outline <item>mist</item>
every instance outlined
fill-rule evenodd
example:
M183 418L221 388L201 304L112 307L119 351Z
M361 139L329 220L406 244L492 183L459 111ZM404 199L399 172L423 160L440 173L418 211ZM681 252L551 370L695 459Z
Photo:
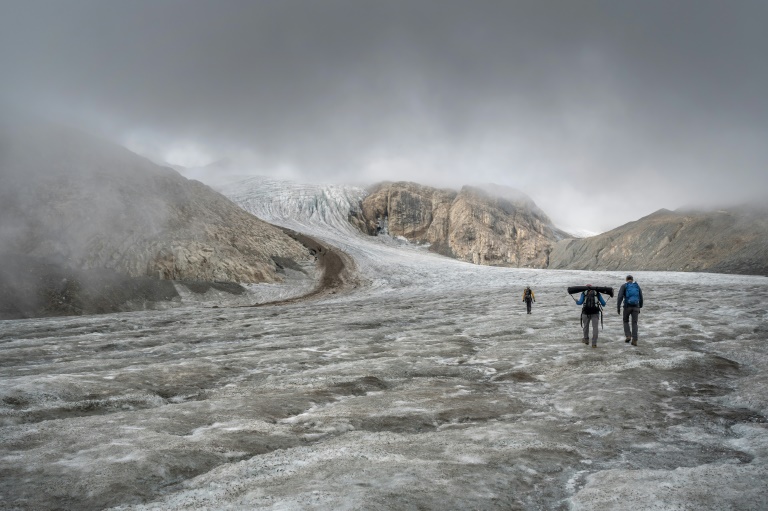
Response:
M76 0L7 2L0 8L0 63L5 75L0 102L50 117L113 140L157 162L200 169L225 157L233 163L225 168L214 165L197 177L211 183L228 174L257 174L307 181L363 184L386 180L407 180L455 189L465 184L496 183L525 191L563 229L601 232L662 208L710 207L764 200L768 184L768 102L763 91L768 90L768 36L763 26L768 7L764 2L656 1L628 4L612 2L391 2L353 1L209 2L185 1L110 3Z

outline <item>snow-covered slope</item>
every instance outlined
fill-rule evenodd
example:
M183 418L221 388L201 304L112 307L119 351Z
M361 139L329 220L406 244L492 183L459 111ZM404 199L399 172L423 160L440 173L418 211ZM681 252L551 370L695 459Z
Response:
M368 194L363 188L340 185L321 185L303 184L257 176L223 186L220 191L247 211L268 222L301 231L310 230L314 233L345 235L353 235L360 232L349 221L350 211L359 211L359 203Z
M428 252L425 247L411 244L402 238L394 238L388 235L370 236L364 234L348 221L349 210L355 210L367 192L363 188L328 185L310 185L258 177L231 185L221 191L232 200L256 216L270 223L290 228L317 238L342 250L353 257L363 281L376 288L401 288L407 286L429 286L439 274L448 279L453 275L460 273L468 264ZM399 271L392 272L392 267L398 267Z
M468 264L428 252L424 247L408 243L405 239L382 235L373 237L364 234L349 221L349 213L358 209L360 200L367 194L366 190L356 187L336 185L312 185L261 177L255 177L226 186L222 192L245 210L270 223L289 228L310 235L339 248L353 257L363 279L375 287L392 286L398 288L408 285L428 285L440 274L449 280L453 274L462 272ZM392 266L400 268L398 272L391 271Z

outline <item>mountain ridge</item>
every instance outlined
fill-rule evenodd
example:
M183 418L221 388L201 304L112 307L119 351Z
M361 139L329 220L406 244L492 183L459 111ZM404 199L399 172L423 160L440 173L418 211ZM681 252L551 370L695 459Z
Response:
M768 216L764 209L745 206L713 211L673 211L662 209L594 237L561 241L556 244L550 256L550 269L691 271L725 273L768 275Z
M352 229L370 236L388 235L401 238L442 255L478 264L549 269L695 271L768 275L768 231L765 211L754 207L739 207L716 211L672 210L663 208L610 231L585 238L576 238L557 228L526 194L515 190L510 200L508 190L501 189L501 197L493 195L499 188L492 186L465 186L458 190L432 187L416 183L385 181L354 192L333 207L334 199L320 185L299 185L301 199L293 198L295 208L300 201L302 211L292 212L278 197L291 195L278 180L266 180L270 187L268 193L261 192L249 198L247 190L236 191L241 185L234 183L225 194L250 211L271 221L286 222L296 227L317 228L327 222L315 209L336 209L332 223L346 231Z

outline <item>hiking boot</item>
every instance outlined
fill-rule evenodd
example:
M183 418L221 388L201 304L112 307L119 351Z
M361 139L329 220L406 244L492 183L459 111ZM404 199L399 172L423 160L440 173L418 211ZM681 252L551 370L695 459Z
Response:
M585 338L581 341L585 344L589 344L589 339L587 338Z
M596 344L592 344L592 348L596 348L598 346Z
M637 341L635 340L634 339L631 343L632 346L637 346Z
M625 343L629 343L631 340L630 336L629 338L628 336L625 340Z

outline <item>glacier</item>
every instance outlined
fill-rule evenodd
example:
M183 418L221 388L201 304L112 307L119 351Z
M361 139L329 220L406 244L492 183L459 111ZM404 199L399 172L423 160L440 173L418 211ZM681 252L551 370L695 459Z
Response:
M582 344L578 309L564 288L578 284L620 285L625 274L485 267L452 260L389 236L367 237L355 231L345 219L366 191L353 187L297 184L260 177L228 185L222 192L264 220L313 236L353 257L362 283L355 289L312 300L256 307L201 303L169 310L0 322L0 509L238 510L527 509L617 510L706 509L768 509L768 325L768 277L664 272L633 272L646 297L637 348L625 344L615 301L609 300L596 350ZM532 315L527 315L520 295L527 284L537 293ZM254 303L265 300L252 288Z

